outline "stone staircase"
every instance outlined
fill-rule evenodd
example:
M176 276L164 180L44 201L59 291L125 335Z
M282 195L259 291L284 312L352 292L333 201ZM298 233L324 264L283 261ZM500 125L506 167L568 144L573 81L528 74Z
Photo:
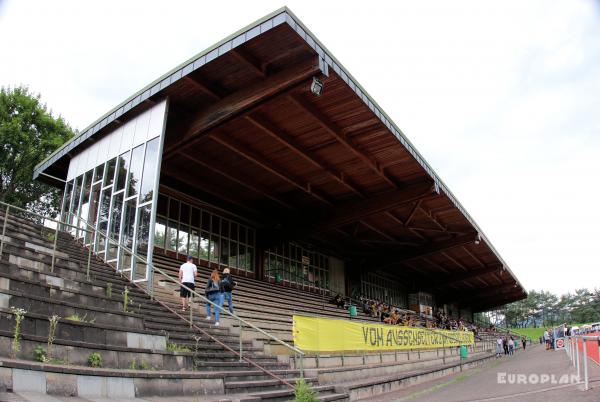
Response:
M242 344L244 362L235 354L239 349L239 329L225 325L218 327L204 320L203 309L193 317L193 326L174 309L177 305L154 300L99 259L92 257L89 280L86 276L88 252L68 234L59 232L57 252L52 272L53 231L23 219L11 216L8 221L3 253L0 259L0 388L38 387L45 392L75 396L91 395L113 397L164 395L211 395L220 400L288 400L293 396L292 389L277 378L292 384L301 376L299 370L291 369L288 361L266 353L260 341L244 340ZM53 314L61 317L56 329L51 361L36 362L36 348L47 348L49 319ZM11 308L21 308L27 311L21 324L21 347L15 356L9 357L16 315ZM347 394L336 393L333 386L319 386L316 377L305 376L306 381L315 385L322 400L346 400ZM102 358L102 369L86 367L91 353L98 353ZM128 293L128 304L124 305L125 288ZM265 373L264 368L277 377ZM0 223L5 218L0 213Z

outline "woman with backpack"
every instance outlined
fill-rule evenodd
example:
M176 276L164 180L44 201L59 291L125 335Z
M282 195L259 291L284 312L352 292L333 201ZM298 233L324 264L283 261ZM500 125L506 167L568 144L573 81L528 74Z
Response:
M217 269L212 271L212 272L207 282L205 290L205 295L210 301L216 305L215 310L215 326L219 326L221 303L221 283L220 276ZM207 302L206 306L207 312L206 320L211 320L211 304Z
M230 273L229 267L223 270L223 276L221 280L221 300L220 304L222 307L227 299L229 312L233 314L232 292L237 283L233 279Z

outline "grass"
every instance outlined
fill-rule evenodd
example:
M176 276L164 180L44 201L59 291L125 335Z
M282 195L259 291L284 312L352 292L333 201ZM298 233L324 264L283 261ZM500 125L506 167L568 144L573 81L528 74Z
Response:
M532 342L538 342L540 337L542 336L546 328L547 327L539 327L537 328L510 328L510 330L518 334L526 336L529 338L531 338ZM581 324L571 324L571 326L577 326L581 327Z

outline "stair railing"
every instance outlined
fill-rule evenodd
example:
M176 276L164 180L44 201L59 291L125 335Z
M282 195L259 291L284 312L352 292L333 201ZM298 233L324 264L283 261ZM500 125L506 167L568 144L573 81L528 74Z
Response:
M59 229L61 227L68 227L73 229L73 230L86 232L91 234L91 231L72 224L44 216L10 204L0 201L0 206L5 207L2 231L2 236L0 236L0 258L2 255L7 238L6 235L9 215L11 209L27 216L33 217L40 221L42 227L48 230L52 230L51 226L46 226L46 222L52 223L54 227L54 232L53 247L52 251L50 272L54 272L54 268L56 259L56 252ZM86 276L89 281L90 278L89 274L90 270L91 258L92 253L90 248L87 259L86 270ZM18 214L12 214L17 218L23 218Z
M130 255L132 259L148 266L152 267L154 274L159 274L167 280L175 285L188 290L192 295L219 310L222 315L224 313L238 322L240 331L239 338L239 344L240 348L238 352L193 323L192 303L190 306L190 311L189 318L183 316L163 302L154 298L153 294L148 289L133 281L134 285L146 293L160 304L201 332L226 349L238 356L241 361L246 361L262 371L286 385L293 387L289 382L243 356L242 342L243 330L244 326L255 330L294 353L294 357L299 357L300 363L300 376L304 378L304 366L303 361L305 353L297 347L291 345L251 323L221 307L196 291L186 286L181 282L153 264L149 263L147 259L136 253L125 245L120 243L111 236L104 232L95 228L84 219L77 217L78 220L88 227L90 231L102 237L119 249ZM118 251L119 257L122 251Z

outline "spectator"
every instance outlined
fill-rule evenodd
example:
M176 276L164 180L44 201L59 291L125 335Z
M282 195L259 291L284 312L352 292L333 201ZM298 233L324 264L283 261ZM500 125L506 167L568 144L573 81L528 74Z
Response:
M212 272L210 277L207 282L205 290L206 297L213 303L216 305L215 310L215 326L219 326L221 303L220 280L219 271L215 269ZM211 320L211 304L207 302L206 306L207 312L206 320Z
M514 337L513 339L512 335L508 341L509 356L514 354L514 350L515 346Z
M526 345L527 341L526 337L522 337L521 339L523 351L527 350L526 349Z
M195 264L193 264L193 256L188 256L185 263L180 266L179 273L179 280L182 285L180 289L180 295L182 306L182 312L186 311L188 303L188 299L191 295L191 290L194 290L195 286L195 278L197 275L197 268Z
M503 340L501 336L499 334L496 340L496 356L497 358L501 356L503 352Z
M234 311L233 306L232 296L232 292L234 288L237 284L233 279L230 273L230 269L226 267L223 271L223 277L220 284L221 296L220 305L223 306L226 299L228 302L228 306L229 312L233 314Z

